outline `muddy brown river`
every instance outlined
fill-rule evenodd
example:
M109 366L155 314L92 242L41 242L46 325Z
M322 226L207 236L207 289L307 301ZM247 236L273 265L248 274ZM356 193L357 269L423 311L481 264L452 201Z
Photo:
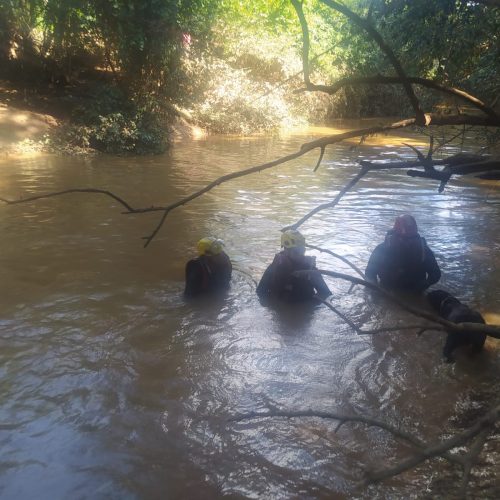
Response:
M233 421L237 415L270 410L363 413L386 421L431 442L460 431L462 416L492 404L500 368L499 343L490 340L479 358L448 365L441 362L443 333L402 331L361 337L325 306L263 308L255 293L255 283L279 248L280 230L335 194L355 174L358 159L412 158L415 154L401 142L426 147L422 137L397 135L371 138L354 152L349 143L328 148L320 170L314 173L317 151L265 172L237 179L172 212L160 233L145 250L140 239L154 229L160 214L122 215L123 208L109 198L98 194L75 194L14 206L0 205L0 376L0 498L5 499L97 499L242 498L421 498L432 493L441 475L452 475L452 467L436 459L408 473L368 488L360 486L363 470L389 465L412 451L380 429L346 423L336 432L338 422L319 418L261 418ZM491 323L500 323L500 190L497 185L477 180L453 180L441 195L434 181L407 177L403 171L370 174L334 209L321 212L301 226L308 243L337 252L364 269L369 256L399 213L413 213L444 274L439 285L480 310ZM280 136L243 138L211 137L178 143L164 156L129 158L99 156L91 158L43 156L24 159L4 158L0 164L0 197L11 198L78 187L109 189L135 206L166 204L183 197L221 175L296 151L302 143L333 131L312 129ZM186 302L182 297L185 261L195 254L196 240L209 234L222 238L235 267L230 291L225 296ZM333 293L332 304L365 329L417 321L399 308L348 283L326 278ZM311 251L322 268L352 273L346 265L326 254Z

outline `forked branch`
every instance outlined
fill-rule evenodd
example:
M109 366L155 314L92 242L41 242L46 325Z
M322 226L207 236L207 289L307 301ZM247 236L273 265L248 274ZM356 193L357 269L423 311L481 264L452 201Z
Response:
M363 415L309 410L297 411L287 411L272 408L267 413L255 412L243 414L230 418L230 422L240 422L251 419L276 418L285 418L289 419L302 418L316 418L339 421L337 428L346 423L360 423L387 431L395 437L415 447L413 455L393 466L365 473L365 484L375 483L398 475L415 467L423 462L436 457L442 457L451 463L461 465L463 472L460 490L464 495L470 478L470 470L477 462L478 457L488 437L494 430L500 418L500 404L490 410L473 425L449 439L435 443L428 444L411 434L384 421ZM465 445L476 438L467 453L460 455L450 452L458 447Z
M127 209L127 213L135 212L135 209L124 200L120 197L109 191L105 190L90 188L76 188L74 189L70 189L57 192L53 192L19 199L15 200L9 200L4 198L0 198L0 202L1 201L7 204L12 205L30 202L46 198L55 197L62 195L74 193L91 193L104 194L112 198L117 201L123 206ZM156 208L151 207L150 210L154 210Z
M482 101L476 97L458 88L447 86L435 81L419 77L414 77L408 76L407 79L410 83L435 90L442 93L455 97L468 104L475 107L500 124L500 118L496 112ZM372 85L403 85L403 80L397 76L388 76L376 75L367 77L351 77L340 79L330 85L322 85L309 82L303 90L323 92L332 95L336 93L345 86Z
M460 446L462 446L478 435L486 433L490 434L500 417L500 405L492 409L482 417L472 426L461 433L449 439L436 444L432 445L392 467L375 471L367 475L367 483L379 482L390 477L400 474L415 467L426 460L433 458ZM473 445L472 450L472 456L478 457L477 447ZM469 474L466 469L463 474L466 475L468 480ZM481 448L486 438L481 439Z

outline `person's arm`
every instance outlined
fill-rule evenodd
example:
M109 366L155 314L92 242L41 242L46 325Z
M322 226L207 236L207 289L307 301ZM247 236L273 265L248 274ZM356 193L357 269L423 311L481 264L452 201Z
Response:
M272 264L267 267L258 285L256 290L257 294L260 298L266 298L270 295L273 271L273 266Z
M311 270L315 271L314 273L310 273L307 279L310 281L320 298L324 299L332 294L321 273L317 270L315 257L306 257L308 263Z
M225 264L223 268L223 280L225 284L228 284L231 279L232 271L232 264L230 259L228 255L224 253L224 260Z
M191 260L186 264L185 275L185 286L184 295L187 297L191 297L197 294L201 291L203 279L203 271L199 262L195 260Z
M432 285L436 283L440 280L441 276L441 272L436 260L434 254L426 244L425 251L425 268L427 275L427 287Z
M318 295L323 299L333 294L324 280L322 275L318 271L310 277L312 283Z
M383 244L376 247L373 251L369 259L367 266L365 270L365 276L366 280L372 282L376 284L379 283L377 277L380 269L383 256L382 257L383 249Z

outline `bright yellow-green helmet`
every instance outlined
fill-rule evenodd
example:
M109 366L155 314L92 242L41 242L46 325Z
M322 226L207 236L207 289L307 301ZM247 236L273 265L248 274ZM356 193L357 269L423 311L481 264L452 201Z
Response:
M197 244L197 248L199 256L206 255L217 255L221 253L223 249L223 244L222 240L211 237L206 237L199 240Z
M287 230L282 233L281 238L281 246L285 248L305 247L306 242L304 237L299 231L291 229L292 230Z

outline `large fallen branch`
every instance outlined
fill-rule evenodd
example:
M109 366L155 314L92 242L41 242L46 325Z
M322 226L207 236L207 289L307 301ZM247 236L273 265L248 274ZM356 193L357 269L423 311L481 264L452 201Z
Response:
M324 275L356 284L377 292L379 294L414 315L425 319L433 323L441 326L441 328L432 328L432 329L452 331L453 332L464 332L483 333L494 338L500 339L500 325L487 325L483 324L466 322L457 324L451 322L429 312L409 304L404 301L394 294L369 281L353 276L333 271L320 269L312 271L309 270L297 271L294 274L298 276L307 276L312 273L318 272Z
M373 170L392 168L411 168L407 171L407 175L414 177L428 178L440 181L438 192L442 192L453 175L459 175L480 174L475 177L485 178L485 175L491 176L496 175L500 176L500 160L492 159L487 156L481 156L461 153L442 159L435 159L432 157L433 153L433 136L431 136L428 153L424 156L418 149L410 145L408 145L417 155L418 160L393 162L388 163L382 162L372 162L363 160L359 163L365 168ZM414 170L411 169L415 167L423 167L424 171ZM441 166L443 170L436 170L434 166Z
M388 85L403 84L403 80L399 77L395 76L388 76L377 75L366 77L351 77L340 79L330 85L325 85L315 84L305 81L306 87L298 90L317 91L333 95L345 86L370 85ZM436 81L418 77L406 77L410 83L429 88L456 97L480 110L493 120L500 126L500 116L490 107L476 97L460 89L444 85Z
M291 0L296 11L302 30L303 49L302 51L304 82L306 90L325 92L329 94L333 94L346 85L355 85L366 84L370 85L381 84L398 84L402 85L415 112L415 121L417 125L426 126L430 124L431 115L423 111L411 84L415 84L436 90L459 98L481 110L489 119L485 121L491 126L500 126L500 117L493 108L488 106L478 98L462 90L441 84L429 79L407 76L402 65L389 45L371 23L370 14L366 20L344 5L333 0L321 0L322 3L342 14L367 33L369 37L373 40L387 57L398 76L385 76L379 75L367 77L352 77L341 79L331 85L318 85L311 82L310 78L309 55L310 45L308 25L302 7L302 3L297 0ZM437 124L436 118L433 123Z
M418 335L428 330L444 330L442 327L425 325L417 324L419 325L401 325L389 327L384 327L368 330L364 330L356 325L349 317L342 313L329 302L316 295L314 298L331 310L347 324L359 335L375 335L380 333L399 332L405 330L418 330Z

